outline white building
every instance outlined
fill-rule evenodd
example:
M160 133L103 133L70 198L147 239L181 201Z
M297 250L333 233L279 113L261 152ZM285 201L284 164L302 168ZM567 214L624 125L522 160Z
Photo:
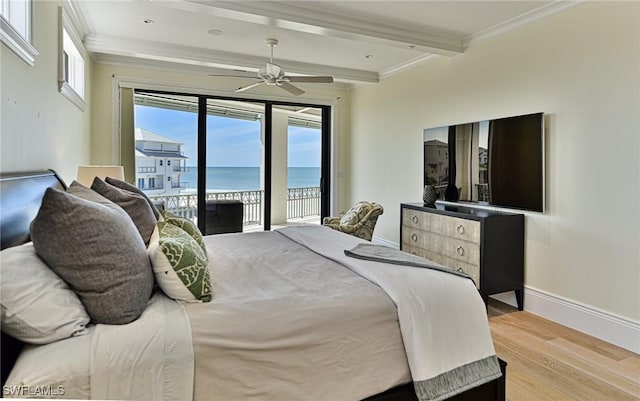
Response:
M188 158L183 155L182 148L183 143L174 140L141 128L135 128L135 137L136 181L138 187L149 195L172 195L179 194L181 189L187 189L187 183L180 181L181 174L187 172L186 162Z

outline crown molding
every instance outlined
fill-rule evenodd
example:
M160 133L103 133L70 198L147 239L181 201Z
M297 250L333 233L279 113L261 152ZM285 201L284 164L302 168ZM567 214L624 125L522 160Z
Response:
M558 0L554 2L540 7L531 11L479 32L464 39L463 46L465 50L489 39L534 22L554 14L565 10L585 2L587 0L578 0L572 1ZM400 64L380 72L380 79L384 79L404 71L414 68L421 64L434 60L438 58L438 54L429 54L408 61L408 62Z
M75 0L63 0L62 5L67 15L78 34L82 39L91 32L84 16L87 15L83 10L83 6L81 1Z
M148 41L127 39L115 37L90 34L85 39L85 48L92 53L105 53L115 55L141 58L143 59L185 64L195 66L242 70L256 72L265 65L266 58L234 53ZM353 69L283 60L277 61L287 72L308 75L331 75L337 80L351 82L378 82L378 74L371 71Z
M411 69L416 67L421 64L428 62L442 56L435 54L426 54L428 55L421 56L404 63L399 64L390 68L386 69L379 74L381 80L397 74Z
M540 7L491 27L470 36L464 39L463 44L465 50L474 45L482 42L491 38L521 27L549 16L581 4L587 0L576 0L572 1L558 0L554 2Z

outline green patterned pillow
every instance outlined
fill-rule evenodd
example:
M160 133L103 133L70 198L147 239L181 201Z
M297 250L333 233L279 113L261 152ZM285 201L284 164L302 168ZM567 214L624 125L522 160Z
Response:
M202 234L194 222L188 219L179 216L173 213L161 209L160 213L164 219L166 221L172 224L181 228L185 231L201 246L206 254L206 247L203 240Z
M152 235L148 250L157 282L165 294L171 298L188 302L209 302L212 297L212 293L207 256L203 249L185 230L166 221L159 221Z

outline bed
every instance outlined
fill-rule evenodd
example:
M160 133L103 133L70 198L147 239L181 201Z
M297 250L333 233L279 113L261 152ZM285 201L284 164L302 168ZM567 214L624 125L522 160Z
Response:
M496 359L490 340L484 305L479 295L467 295L466 279L429 269L352 258L343 251L357 248L363 241L323 227L294 227L274 232L217 235L204 237L213 296L211 302L177 302L155 287L141 316L128 324L86 324L80 334L42 344L26 344L6 334L4 299L1 354L3 396L19 396L88 399L210 399L427 400L505 400L506 363ZM63 191L68 187L52 170L2 175L0 182L0 224L2 249L21 247L30 252L29 229L48 187ZM428 338L443 327L469 324L466 320L478 320L479 333L453 333L432 341ZM453 282L454 287L422 294L408 283L424 281ZM15 259L2 258L0 270L4 290L10 273L4 274ZM478 362L491 365L490 372L475 373ZM432 392L432 383L448 388ZM434 302L452 293L461 295ZM438 318L424 319L426 312ZM497 361L499 372L492 366ZM472 381L465 378L476 374Z

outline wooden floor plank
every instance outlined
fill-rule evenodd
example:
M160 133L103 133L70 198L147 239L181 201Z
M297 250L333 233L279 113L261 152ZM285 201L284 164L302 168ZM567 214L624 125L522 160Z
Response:
M558 338L549 342L549 345L556 347L566 353L571 358L575 358L580 361L581 365L585 371L595 376L598 376L632 394L640 394L640 365L634 369L624 365L621 361L614 361L588 349L575 344L563 338ZM640 357L627 358L632 359L640 361Z
M541 338L548 340L559 337L570 339L575 343L599 353L602 355L618 361L624 359L634 356L632 352L613 345L597 338L590 336L573 329L560 325L528 312L516 312L500 315L500 319L512 320L513 324L517 325L523 330L531 333Z
M552 345L547 341L542 340L535 336L525 333L509 324L493 325L493 332L503 336L503 341L514 347L520 344L527 344L529 348L526 352L527 357L547 369L551 369L556 376L556 381L568 387L575 387L575 394L579 395L580 399L587 399L592 396L594 400L610 398L616 400L635 400L633 394L637 393L638 387L624 378L601 368L596 367L585 362L571 353Z
M491 299L488 310L489 320L497 355L508 363L507 372L507 400L512 401L609 401L640 401L640 355L631 352L527 312L523 312Z

